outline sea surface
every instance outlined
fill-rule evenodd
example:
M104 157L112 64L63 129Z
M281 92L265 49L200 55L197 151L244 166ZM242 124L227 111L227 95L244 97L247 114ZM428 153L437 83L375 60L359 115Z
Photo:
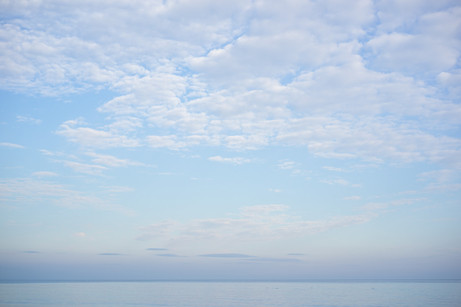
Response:
M223 307L292 306L457 306L461 306L461 281L326 281L288 282L165 282L58 282L36 283L0 283L0 306L126 306Z

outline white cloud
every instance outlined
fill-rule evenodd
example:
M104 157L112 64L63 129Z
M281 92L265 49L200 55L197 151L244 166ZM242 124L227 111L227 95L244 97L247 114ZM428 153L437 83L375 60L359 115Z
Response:
M457 164L457 168L447 169L440 169L432 171L422 173L418 176L420 180L428 182L427 186L425 188L426 191L454 191L461 190L461 185L460 181L461 177L459 170L461 168L461 164Z
M235 157L229 158L218 156L211 156L213 157L209 157L208 160L216 162L227 163L238 165L251 162L251 161L252 160L241 157Z
M285 170L293 170L291 169L295 168L296 164L294 161L284 161L280 163L279 162L278 166L280 169Z
M62 163L66 166L71 168L75 171L81 173L93 175L101 175L102 171L106 170L107 168L103 166L95 164L90 164L73 161L68 161L64 160L62 161L57 161Z
M289 207L285 205L279 204L271 204L267 205L258 205L246 207L241 208L241 214L244 216L260 216L270 214L274 212L281 212L286 211Z
M82 124L80 121L72 120L65 122L61 125L56 133L65 137L70 141L85 147L99 148L122 147L135 147L139 146L139 142L124 135L117 134L104 130L99 130L87 127L77 127Z
M372 50L375 57L373 65L384 71L393 71L416 72L420 73L427 72L437 72L449 70L455 65L460 54L456 45L444 45L445 39L439 37L428 37L420 35L415 35L396 33L382 35L372 39L367 44Z
M24 149L25 147L21 145L13 143L5 142L0 142L0 146L13 148Z
M321 182L332 185L339 185L352 187L357 188L361 187L361 184L357 184L351 183L348 181L344 179L340 178L335 178L337 179L321 180Z
M187 144L182 141L178 140L177 136L175 135L168 135L162 136L156 135L152 135L147 137L147 141L150 147L157 148L162 148L164 147L175 150L185 147L186 145Z
M334 167L328 166L326 166L322 168L324 168L324 169L335 172L344 172L345 170L341 168Z
M37 171L39 172L34 172L32 175L32 176L37 177L54 177L58 176L58 174L54 172L48 171Z
M93 158L92 161L97 164L109 167L115 167L136 166L141 166L144 164L126 159L120 159L116 157L109 155L98 154L93 152L89 152L85 154Z
M16 118L18 122L24 122L33 124L37 124L37 125L41 123L42 121L40 119L32 118L34 117L24 116L18 115Z
M443 0L434 2L422 0L407 0L409 1L387 0L385 1L381 0L376 2L376 6L377 14L380 20L379 29L382 32L391 32L401 28L405 29L414 25L420 16L424 15L430 12L440 12L456 6L458 4L456 0Z
M108 88L114 91L114 97L99 107L98 111L107 115L107 125L99 126L69 121L62 124L56 133L83 147L102 148L147 146L177 150L200 145L225 146L238 151L276 145L304 146L314 155L336 158L358 158L375 161L438 162L461 156L461 141L448 130L460 125L461 107L457 104L459 88L456 65L460 48L458 33L460 10L455 1L375 1L363 0L345 4L337 1L291 1L280 3L233 1L197 1L155 2L138 0L132 3L117 0L105 5L88 2L86 7L72 2L20 4L2 3L6 18L0 29L4 39L0 54L3 87L50 94Z
M134 191L134 189L130 187L122 186L108 186L106 187L102 187L103 191L107 193L125 193Z

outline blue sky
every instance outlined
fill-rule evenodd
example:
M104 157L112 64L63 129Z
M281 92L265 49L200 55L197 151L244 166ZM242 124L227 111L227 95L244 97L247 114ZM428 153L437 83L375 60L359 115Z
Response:
M461 278L461 7L457 1L211 1L207 0L147 1L23 1L0 2L0 265L1 279L194 279L403 278Z

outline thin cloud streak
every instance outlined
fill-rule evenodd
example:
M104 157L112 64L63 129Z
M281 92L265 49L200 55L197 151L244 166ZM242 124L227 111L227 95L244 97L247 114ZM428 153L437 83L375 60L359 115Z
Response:
M376 213L369 211L362 214L347 216L339 216L323 220L304 220L297 216L290 215L286 212L289 207L281 205L262 205L264 206L243 207L238 217L232 218L223 218L195 219L188 222L182 223L175 221L166 221L149 225L140 228L141 233L138 237L139 240L160 239L169 241L196 240L213 241L217 240L242 241L277 240L284 238L304 236L320 232L324 232L332 229L346 227L351 225L365 223L376 217Z
M24 149L25 147L21 145L13 143L4 142L0 142L0 146L4 147L15 148L20 149Z

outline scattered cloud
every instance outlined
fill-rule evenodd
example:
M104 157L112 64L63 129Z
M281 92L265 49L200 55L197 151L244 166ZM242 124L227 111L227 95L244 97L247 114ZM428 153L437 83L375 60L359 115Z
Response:
M24 116L18 115L16 118L18 122L23 122L27 123L36 124L36 125L41 124L42 120L33 118L33 117Z
M81 238L86 237L86 233L82 232L78 232L74 234L74 236L79 237Z
M165 251L169 249L164 248L148 248L145 250L152 251Z
M22 253L29 254L39 254L40 252L39 251L31 250L25 250L27 251L22 251Z
M104 256L121 256L125 254L117 253L101 253L97 255Z

